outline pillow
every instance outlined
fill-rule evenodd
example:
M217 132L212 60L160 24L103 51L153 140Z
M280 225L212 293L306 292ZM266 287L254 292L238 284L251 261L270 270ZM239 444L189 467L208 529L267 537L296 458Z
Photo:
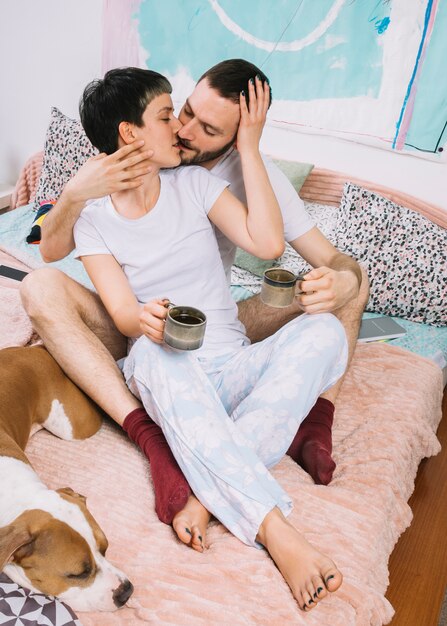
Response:
M29 234L26 238L26 242L29 244L40 244L41 240L41 225L49 211L52 209L56 202L55 198L50 200L45 201L41 204L33 221L31 229Z
M56 108L52 106L50 123L46 135L42 170L36 194L34 207L36 212L42 204L50 198L58 198L65 184L69 181L88 158L98 153L86 136L80 121L69 118Z
M305 206L308 213L313 217L316 226L330 242L336 245L337 233L337 227L339 207L314 203L305 202ZM295 274L306 273L313 268L287 243L285 250L280 260L281 266L294 272Z
M447 231L418 213L398 205L387 199L354 184L347 182L344 188L337 225L338 249L356 258L364 267L370 279L370 299L367 306L367 310L437 326L447 326Z
M6 574L0 572L0 606L1 624L10 624L26 626L82 626L80 622L71 608L53 596L46 596L42 594L33 592L20 586L12 581Z
M268 269L279 264L277 259L267 260L261 259L239 248L237 248L235 256L234 265L253 274L258 277L262 277L266 269Z
M315 166L312 164L301 162L290 161L272 158L272 160L287 177L292 184L297 193L299 192L307 177Z
M292 184L298 194L306 178L312 170L315 165L311 164L277 159L271 159L283 173L284 173ZM273 266L278 265L277 259L269 260L263 260L248 253L241 249L237 249L234 264L238 268L245 270L259 277L263 276L265 270Z

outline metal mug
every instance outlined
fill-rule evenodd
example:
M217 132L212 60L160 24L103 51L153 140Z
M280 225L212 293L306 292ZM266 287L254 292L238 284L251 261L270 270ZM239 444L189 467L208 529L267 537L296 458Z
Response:
M273 307L280 308L286 307L293 303L295 295L295 288L297 281L303 280L303 274L296 275L291 271L281 268L272 267L268 269L264 272L263 281L261 289L261 301L265 304Z
M164 330L164 340L166 344L174 348L182 350L194 350L201 347L204 339L206 324L206 316L203 312L196 308L188 306L179 306L169 302L165 305L168 310Z

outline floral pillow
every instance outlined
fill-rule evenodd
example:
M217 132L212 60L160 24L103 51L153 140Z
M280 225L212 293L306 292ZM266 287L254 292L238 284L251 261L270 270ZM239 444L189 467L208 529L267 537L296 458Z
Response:
M98 153L86 136L80 121L69 118L56 108L52 106L50 123L46 135L42 170L35 198L34 210L39 210L40 205L44 203L50 198L58 198L65 184L69 181L88 158Z
M367 310L400 317L414 321L440 326L447 326L447 231L418 213L398 205L387 199L349 182L345 186L338 217L337 230L337 246L339 250L356 258L367 271L370 281L370 299L367 306Z

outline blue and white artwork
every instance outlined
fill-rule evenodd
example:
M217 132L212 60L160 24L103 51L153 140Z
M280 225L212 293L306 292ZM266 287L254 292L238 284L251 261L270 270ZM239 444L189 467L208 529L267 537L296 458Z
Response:
M219 61L230 58L246 58L261 68L269 77L273 90L274 102L269 114L269 124L278 124L297 131L322 133L435 159L440 159L447 136L447 84L442 60L447 54L447 0L243 0L105 0L104 70L126 63L150 67L168 76L174 85L174 98L180 106L204 71Z

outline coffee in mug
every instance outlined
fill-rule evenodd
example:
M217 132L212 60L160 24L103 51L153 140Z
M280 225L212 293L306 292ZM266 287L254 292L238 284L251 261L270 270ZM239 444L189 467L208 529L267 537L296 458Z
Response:
M265 304L273 307L280 308L286 307L293 303L295 295L295 287L298 277L292 272L288 270L280 268L269 268L264 273L261 291L261 301Z
M206 325L206 317L204 313L198 309L188 306L178 306L171 303L167 303L168 313L165 321L164 336L165 343L174 348L182 350L194 350L200 348L203 343Z

